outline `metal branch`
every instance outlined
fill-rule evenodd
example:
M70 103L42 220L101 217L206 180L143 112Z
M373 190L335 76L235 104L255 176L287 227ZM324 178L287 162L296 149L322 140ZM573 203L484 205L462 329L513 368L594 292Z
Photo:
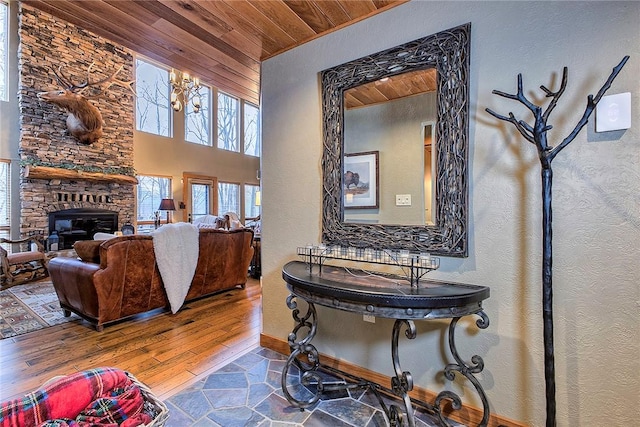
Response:
M554 157L575 138L580 131L588 122L589 117L604 94L610 87L612 83L628 60L630 56L626 55L617 66L613 68L612 72L607 80L597 93L595 97L591 94L587 96L587 104L582 117L573 130L557 147L553 149L549 155L549 161L553 160Z
M488 108L484 110L493 116L501 120L506 121L512 123L521 134L524 137L531 143L535 143L532 133L533 130L532 127L522 120L518 121L515 117L512 112L509 113L509 117L499 114Z
M536 110L540 108L532 103L524 96L522 78L521 72L517 77L517 94L511 94L493 89L492 93L509 99L517 100L524 105L531 111L535 114Z
M545 92L547 97L551 97L552 100L544 113L542 117L544 122L546 123L551 112L555 108L560 97L562 95L566 88L568 77L568 68L565 66L563 69L563 74L561 84L559 89L557 92L553 92L548 89L543 85L539 87Z

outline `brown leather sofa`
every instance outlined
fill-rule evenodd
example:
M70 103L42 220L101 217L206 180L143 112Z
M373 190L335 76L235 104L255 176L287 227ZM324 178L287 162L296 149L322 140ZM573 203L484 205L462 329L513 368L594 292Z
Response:
M63 257L52 258L48 266L50 275L64 313L67 317L73 312L95 325L100 332L104 325L138 314L160 308L168 308L169 304L155 258L152 236L130 235L118 237L96 244L99 249L99 261L83 254L85 260ZM253 254L253 232L249 229L229 230L199 229L199 255L196 270L185 302L246 285L249 265Z

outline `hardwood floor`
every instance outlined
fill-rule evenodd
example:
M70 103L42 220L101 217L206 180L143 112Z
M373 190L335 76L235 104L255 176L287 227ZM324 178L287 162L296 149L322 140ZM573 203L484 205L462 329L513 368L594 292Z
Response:
M35 389L52 377L101 366L117 367L128 371L141 381L148 385L159 399L164 399L213 372L233 359L258 346L261 329L261 288L258 280L249 279L245 290L237 289L189 303L174 315L167 311L155 311L105 328L103 332L98 332L86 322L77 320L16 337L0 340L0 401L19 397Z

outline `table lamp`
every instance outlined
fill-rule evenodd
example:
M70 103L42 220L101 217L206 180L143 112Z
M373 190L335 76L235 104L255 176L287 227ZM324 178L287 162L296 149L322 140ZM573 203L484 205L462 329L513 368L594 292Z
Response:
M167 224L171 223L170 222L170 211L172 211L176 210L175 204L173 199L162 199L159 207L158 210L163 211L161 210L167 211Z

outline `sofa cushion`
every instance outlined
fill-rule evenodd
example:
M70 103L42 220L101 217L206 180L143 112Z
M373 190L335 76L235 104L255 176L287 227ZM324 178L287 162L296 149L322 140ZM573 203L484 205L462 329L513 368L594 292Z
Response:
M101 240L81 240L75 242L73 246L76 252L80 259L86 262L96 263L100 263L100 245L104 242Z

